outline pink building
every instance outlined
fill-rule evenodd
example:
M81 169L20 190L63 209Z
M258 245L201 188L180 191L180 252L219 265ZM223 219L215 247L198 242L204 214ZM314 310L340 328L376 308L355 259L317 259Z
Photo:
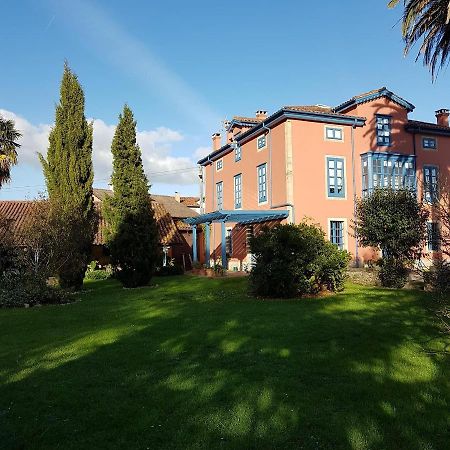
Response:
M250 262L247 238L263 224L281 221L297 223L308 217L321 226L331 241L352 254L355 262L360 264L377 256L372 249L358 247L350 228L354 214L355 200L378 187L409 188L417 190L417 195L431 204L439 194L438 179L450 178L450 144L449 109L436 110L437 123L420 122L408 119L408 113L415 109L412 104L383 87L354 97L335 107L321 105L307 106L285 106L269 116L263 111L257 111L255 118L235 117L227 125L226 144L222 143L221 134L214 134L212 152L197 163L201 166L204 198L202 209L203 215L190 222L194 227L203 223L207 256L199 255L202 262L220 258L230 270L243 270ZM427 248L431 255L439 253L439 225L431 220L428 225L429 237ZM194 258L198 256L194 244Z

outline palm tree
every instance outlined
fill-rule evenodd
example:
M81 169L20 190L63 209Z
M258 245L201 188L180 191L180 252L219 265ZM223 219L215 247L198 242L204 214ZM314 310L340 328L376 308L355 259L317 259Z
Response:
M17 163L17 150L20 146L17 141L22 135L15 128L15 124L13 120L7 120L0 116L0 187L10 180L10 168Z
M450 49L450 4L449 0L402 0L405 8L402 20L402 32L405 43L405 54L408 54L411 49L416 43L421 42L420 48L416 57L416 61L422 57L424 65L428 66L431 71L432 77L434 80L438 72L448 61ZM390 8L396 7L401 0L390 0L388 4Z

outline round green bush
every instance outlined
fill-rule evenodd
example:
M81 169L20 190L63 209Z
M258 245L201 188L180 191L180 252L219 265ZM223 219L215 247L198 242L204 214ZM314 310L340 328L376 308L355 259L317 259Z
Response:
M251 239L251 252L254 258L254 265L250 275L250 282L252 290L258 295L272 297L290 297L316 293L323 290L337 291L343 289L346 272L350 257L348 252L340 250L336 246L325 240L325 235L319 227L305 222L298 225L277 225L272 228L265 227L259 235Z

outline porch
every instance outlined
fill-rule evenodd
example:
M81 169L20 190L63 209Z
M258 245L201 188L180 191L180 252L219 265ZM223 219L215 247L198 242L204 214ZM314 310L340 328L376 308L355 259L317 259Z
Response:
M193 263L199 262L197 246L197 226L204 224L205 254L205 261L206 267L210 268L210 225L213 223L221 223L221 255L222 265L226 270L228 267L228 263L226 247L226 223L232 223L242 225L248 225L278 220L286 219L289 215L288 210L220 210L208 213L193 217L184 219L184 222L192 226L192 251Z

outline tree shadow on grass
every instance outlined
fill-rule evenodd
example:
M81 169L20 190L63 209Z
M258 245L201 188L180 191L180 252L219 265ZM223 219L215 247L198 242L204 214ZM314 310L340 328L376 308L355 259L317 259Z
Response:
M412 300L412 292L366 289L362 295L357 289L325 299L275 302L256 301L244 296L245 281L200 280L193 278L180 281L157 281L161 286L128 293L127 303L115 297L119 289L115 286L89 308L91 315L102 314L67 332L63 344L69 347L81 339L82 345L74 348L74 357L54 367L40 367L16 380L11 380L0 387L0 447L29 449L142 448L290 448L369 449L442 449L448 445L449 407L448 359L441 355L430 355L422 351L422 344L437 333L419 300ZM95 334L115 327L124 329L109 340L95 340ZM89 335L96 344L88 348Z

